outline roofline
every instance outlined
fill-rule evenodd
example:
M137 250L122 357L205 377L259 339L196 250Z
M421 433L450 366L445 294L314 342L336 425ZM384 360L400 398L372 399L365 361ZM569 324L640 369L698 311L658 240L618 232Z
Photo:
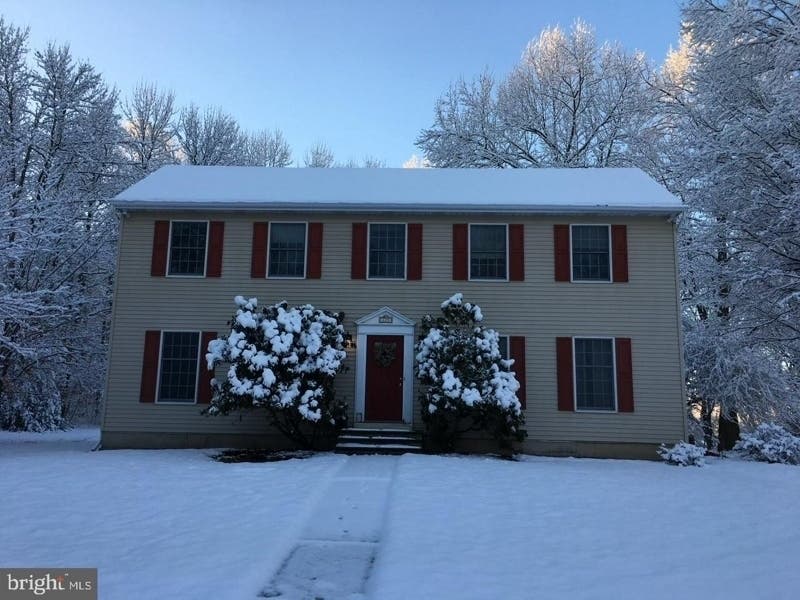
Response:
M210 210L240 212L263 210L287 212L299 212L352 213L361 212L384 213L473 214L601 214L656 215L677 216L685 210L685 206L612 206L599 204L595 205L541 205L495 204L482 205L470 204L412 203L337 203L259 202L209 201L125 200L116 199L111 202L117 210L152 210L159 211L172 210L205 211Z

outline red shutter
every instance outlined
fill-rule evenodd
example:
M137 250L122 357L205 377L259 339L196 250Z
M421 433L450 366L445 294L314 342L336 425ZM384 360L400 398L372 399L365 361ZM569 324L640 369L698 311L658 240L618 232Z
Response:
M306 276L310 279L321 279L323 235L323 223L308 223L308 254L307 271Z
M217 338L217 333L213 332L203 331L201 337L201 341L199 361L199 370L198 381L197 400L198 404L207 404L211 402L212 392L211 381L214 375L214 371L207 368L206 354L208 351L208 343Z
M170 221L159 220L154 222L154 232L151 263L151 276L165 276L167 268L167 259L170 229Z
M509 224L509 279L512 281L524 281L524 224Z
M612 260L613 264L613 282L629 282L628 266L627 229L625 225L612 225L611 230L612 248L613 256Z
M452 231L452 276L453 280L468 280L468 224L453 224Z
M268 238L268 222L253 222L253 228L251 258L251 278L266 278L266 262Z
M367 250L367 223L352 223L351 254L351 279L366 279Z
M423 228L422 224L414 223L407 224L407 280L422 280L422 234Z
M521 336L511 336L509 339L509 348L510 358L515 361L512 368L520 385L517 395L523 409L526 407L526 370L525 347L525 337Z
M161 338L161 332L157 330L147 330L145 334L144 350L141 379L140 394L140 402L147 403L151 403L155 402L158 373L158 368Z
M616 379L618 412L634 412L634 407L632 369L632 363L631 338L615 338L616 362Z
M573 370L573 342L571 337L557 337L556 343L557 381L558 411L574 411Z
M209 225L209 235L207 259L206 272L206 277L221 277L222 261L224 241L224 227L225 223L221 221L212 221Z
M568 282L571 280L570 273L570 230L569 225L557 224L553 226L554 242L555 270L555 281L564 281Z

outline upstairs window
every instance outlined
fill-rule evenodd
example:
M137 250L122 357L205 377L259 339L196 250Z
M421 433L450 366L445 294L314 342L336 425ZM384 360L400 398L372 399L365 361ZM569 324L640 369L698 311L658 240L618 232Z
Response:
M369 244L368 275L370 279L406 279L406 224L374 224L370 223L369 228Z
M200 334L196 332L174 332L166 331L162 333L158 402L179 403L195 403L196 395Z
M610 227L606 225L572 225L571 232L572 281L588 281L607 282L611 281L610 246Z
M268 277L294 278L304 278L306 273L306 223L270 223L269 242Z
M204 221L172 221L170 228L169 261L168 274L172 276L205 276L206 260L208 223Z
M499 225L470 225L469 230L470 279L485 280L507 280L507 227L504 223Z
M609 338L574 338L575 389L576 410L597 411L616 411L615 372L614 340Z

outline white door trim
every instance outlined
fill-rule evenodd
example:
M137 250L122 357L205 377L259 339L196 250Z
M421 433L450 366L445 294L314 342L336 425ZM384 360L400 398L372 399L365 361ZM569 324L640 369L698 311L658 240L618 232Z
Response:
M413 376L414 322L388 307L384 307L357 320L356 363L355 422L365 422L366 372L367 342L367 335L398 335L404 337L403 396L402 418L404 423L411 424L413 419Z

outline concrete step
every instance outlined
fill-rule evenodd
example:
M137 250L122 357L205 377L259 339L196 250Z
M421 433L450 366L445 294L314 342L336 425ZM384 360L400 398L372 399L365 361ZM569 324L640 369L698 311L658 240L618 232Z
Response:
M371 443L375 445L408 444L415 444L419 442L420 438L416 436L385 435L365 436L344 434L339 436L338 443Z
M339 442L334 451L340 454L380 454L397 455L407 453L422 453L423 451L421 444L373 444L365 443Z
M338 453L355 454L401 454L407 452L417 453L422 452L421 434L410 429L392 428L369 428L361 426L357 428L348 428L341 431L335 451Z

